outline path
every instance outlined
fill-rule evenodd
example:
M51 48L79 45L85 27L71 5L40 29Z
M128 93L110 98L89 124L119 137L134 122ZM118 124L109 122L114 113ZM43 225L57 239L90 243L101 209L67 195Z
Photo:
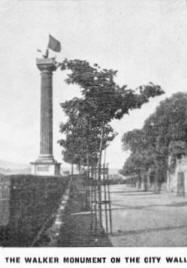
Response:
M115 246L123 246L121 247L131 246L187 246L187 197L177 197L173 194L163 193L159 194L155 194L151 192L147 192L137 191L136 188L128 187L125 185L116 185L111 187L112 206L113 228L113 235L109 237L114 247Z

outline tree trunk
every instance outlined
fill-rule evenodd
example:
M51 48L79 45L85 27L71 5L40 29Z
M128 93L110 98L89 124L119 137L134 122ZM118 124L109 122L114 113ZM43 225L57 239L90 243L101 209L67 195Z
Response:
M139 173L138 178L136 185L137 189L141 189L141 182L142 180L140 175Z
M152 170L150 167L147 172L147 189L150 190L151 188L151 174Z
M87 160L87 172L85 184L86 198L85 202L87 202L85 203L87 211L90 207L90 193L89 178L90 180L89 175L89 155L87 152L86 162Z
M101 228L102 226L102 190L101 186L102 188L101 181L101 168L102 158L102 154L103 140L104 130L102 127L101 131L101 135L100 146L99 151L98 168L98 200L99 204L98 202L99 214L99 222Z
M145 170L142 175L142 189L143 191L147 191L147 175Z
M79 162L78 166L79 176L81 172L81 164Z
M74 174L74 165L75 164L71 163L71 174L72 178Z
M161 188L160 185L161 187L160 182L160 174L161 176L160 168L157 166L155 174L154 187L154 193L159 194L161 189L159 188Z

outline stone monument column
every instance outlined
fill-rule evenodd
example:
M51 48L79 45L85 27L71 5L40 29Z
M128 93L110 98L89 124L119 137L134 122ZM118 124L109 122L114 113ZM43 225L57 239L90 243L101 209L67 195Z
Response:
M60 170L60 164L55 161L53 155L53 92L52 77L53 73L56 69L56 65L54 59L48 58L42 58L36 60L36 64L41 73L41 94L40 117L40 153L39 157L36 161L32 163L32 173L36 175L58 175Z
M38 68L41 72L41 91L40 124L40 156L41 160L44 159L53 160L53 106L52 79L52 75L56 68L53 62L49 59L38 59L37 62L37 66Z

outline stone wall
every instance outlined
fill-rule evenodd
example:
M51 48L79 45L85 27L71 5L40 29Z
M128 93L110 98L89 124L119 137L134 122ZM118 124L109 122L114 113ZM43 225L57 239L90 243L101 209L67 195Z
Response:
M181 190L179 189L183 187L182 186L179 180L181 179L181 176L184 176L184 194L187 194L187 157L182 157L181 159L177 159L175 168L174 172L168 172L167 177L167 191L177 193Z

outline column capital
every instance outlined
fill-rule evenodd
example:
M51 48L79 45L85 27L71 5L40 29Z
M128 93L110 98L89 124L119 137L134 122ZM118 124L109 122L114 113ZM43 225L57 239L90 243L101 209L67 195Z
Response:
M52 58L37 58L36 60L36 64L38 68L41 72L52 72L56 70L57 68L55 60Z

